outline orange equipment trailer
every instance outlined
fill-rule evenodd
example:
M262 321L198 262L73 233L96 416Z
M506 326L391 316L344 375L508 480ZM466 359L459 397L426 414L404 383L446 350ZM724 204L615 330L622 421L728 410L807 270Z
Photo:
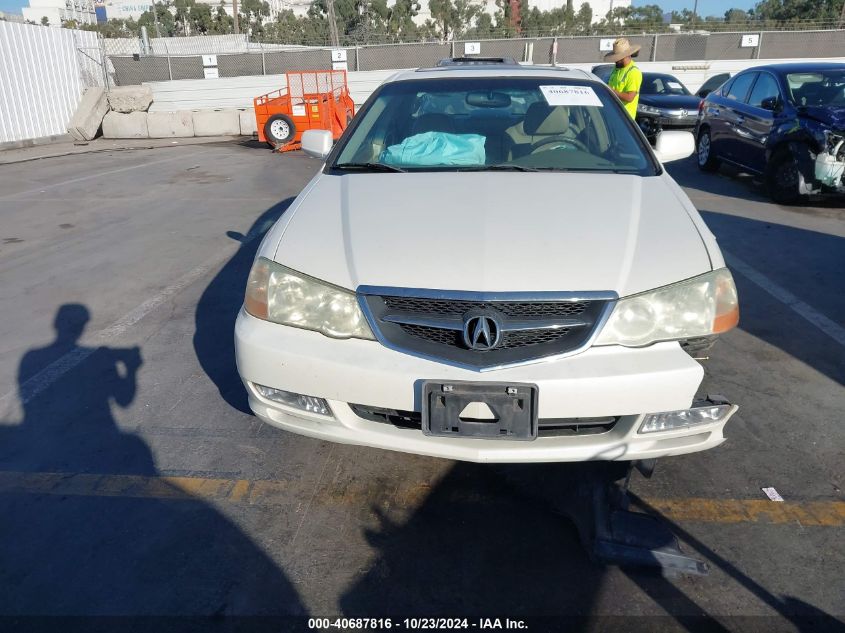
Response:
M348 91L346 71L286 72L287 87L255 98L254 105L257 126L258 138L279 151L287 151L300 148L302 132L309 129L322 129L331 131L335 140L339 138L354 115L354 103Z

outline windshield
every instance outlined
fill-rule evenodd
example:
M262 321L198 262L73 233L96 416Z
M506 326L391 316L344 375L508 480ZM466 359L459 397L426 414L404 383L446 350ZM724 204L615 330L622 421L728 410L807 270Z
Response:
M845 70L841 69L796 73L787 74L787 79L793 102L799 106L845 106Z
M646 73L643 78L640 94L647 95L679 95L686 96L691 94L686 88L678 79L673 76L669 75Z
M657 169L631 122L609 90L592 82L567 81L548 77L466 77L395 82L384 86L361 112L352 132L336 151L332 170L362 169L385 171L491 170L615 171L643 175L656 175Z

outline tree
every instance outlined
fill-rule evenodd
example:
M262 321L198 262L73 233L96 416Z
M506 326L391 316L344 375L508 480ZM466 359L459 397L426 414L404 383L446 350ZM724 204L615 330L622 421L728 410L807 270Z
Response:
M233 32L234 28L234 20L225 10L223 0L222 0L214 13L210 29L212 33L219 34L229 34Z
M46 16L42 16L40 23L44 26L50 26L48 17Z
M725 22L731 24L736 24L747 23L750 17L748 12L737 8L732 8L725 12L724 19Z
M753 8L753 14L755 18L777 26L791 26L807 20L836 22L840 18L843 8L843 0L762 0Z
M64 19L61 24L62 28L73 29L78 29L79 27L77 20L73 19Z
M389 37L394 41L412 41L418 39L420 35L420 30L414 21L421 8L421 3L417 0L396 0L393 6L389 7L386 22L386 31Z
M174 17L163 2L158 2L154 4L155 15L151 9L142 14L137 22L138 26L146 26L149 33L157 35L156 26L156 16L158 23L158 33L163 37L170 37L177 34Z
M175 11L173 15L174 19L174 24L176 31L186 36L189 35L189 14L191 9L195 4L195 0L173 0L171 6Z
M471 25L483 10L479 5L475 4L470 0L429 0L429 10L431 14L439 36L444 40L450 40L458 36Z

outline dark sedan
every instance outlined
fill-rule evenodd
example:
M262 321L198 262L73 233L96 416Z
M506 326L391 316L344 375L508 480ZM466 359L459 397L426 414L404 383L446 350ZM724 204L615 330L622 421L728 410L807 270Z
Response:
M643 72L643 81L641 87L636 120L650 142L654 143L657 135L662 129L686 129L692 131L696 125L699 106L701 99L689 92L682 82L672 75L649 72ZM607 84L614 64L603 64L592 67L592 72Z
M795 63L758 66L741 72L705 99L696 132L698 166L705 171L715 171L722 162L733 164L745 171L764 176L771 198L780 203L794 203L812 193L845 193L845 64Z
M683 84L674 76L666 74L644 72L637 111L637 122L647 137L653 141L662 129L684 129L693 130L697 121L700 98L691 94Z

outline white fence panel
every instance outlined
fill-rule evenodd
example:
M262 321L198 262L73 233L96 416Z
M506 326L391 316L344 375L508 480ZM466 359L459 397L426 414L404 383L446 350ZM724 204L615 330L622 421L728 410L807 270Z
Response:
M103 84L103 76L100 64L97 33L0 21L0 142L16 141L63 134L78 105L84 88Z

